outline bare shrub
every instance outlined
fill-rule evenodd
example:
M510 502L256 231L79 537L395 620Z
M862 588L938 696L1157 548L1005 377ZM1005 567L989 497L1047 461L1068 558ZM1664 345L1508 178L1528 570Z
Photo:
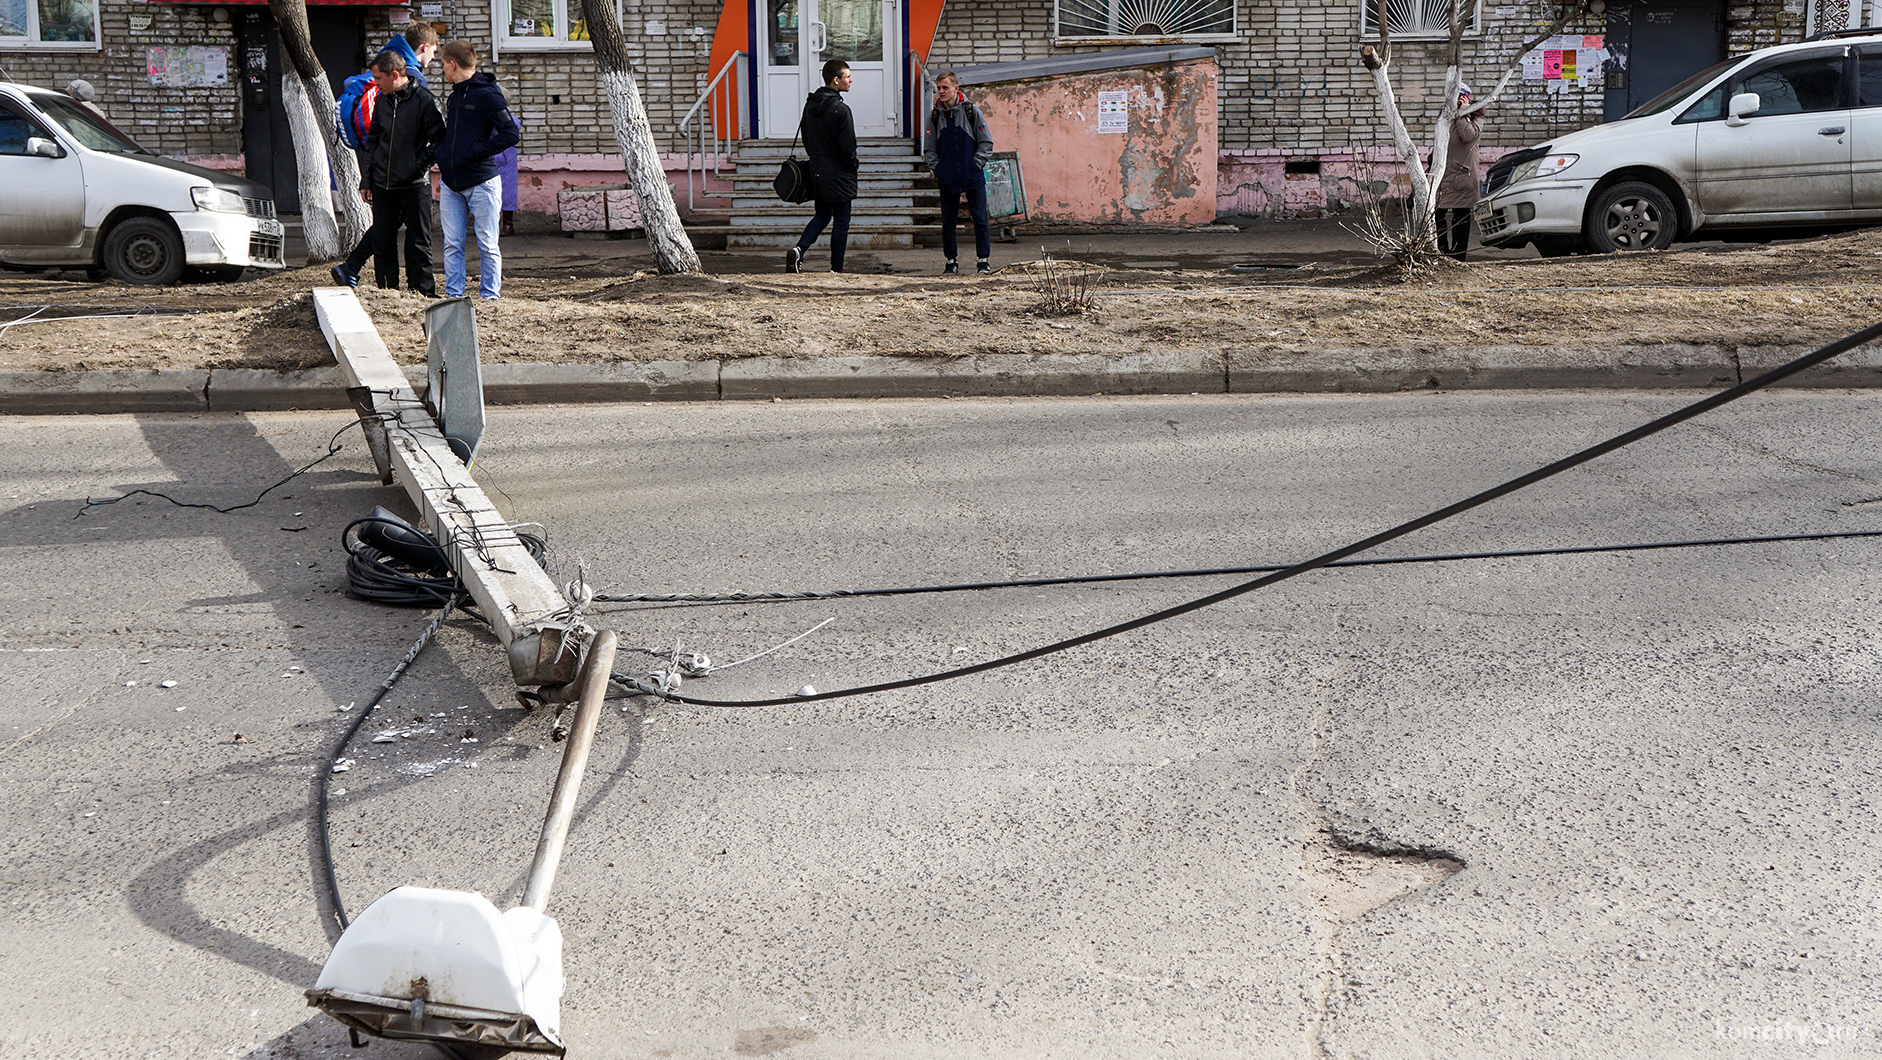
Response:
M1107 271L1103 267L1088 263L1055 259L1050 252L1044 252L1040 262L1026 263L1018 268L1032 274L1034 291L1041 298L1034 310L1042 315L1055 316L1079 315L1096 309L1095 292Z

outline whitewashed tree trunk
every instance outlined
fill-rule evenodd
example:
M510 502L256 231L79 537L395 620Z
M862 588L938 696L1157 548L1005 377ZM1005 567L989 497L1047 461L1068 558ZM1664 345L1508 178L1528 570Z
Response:
M602 85L609 101L614 130L628 182L640 201L642 220L658 272L664 274L703 273L703 267L679 217L678 210L659 159L659 154L638 89L630 71L625 44L613 3L582 0Z
M343 257L350 247L341 247L341 236L332 206L327 155L318 113L309 95L305 81L289 71L283 71L280 82L297 164L303 231L310 263L332 261Z
M315 109L323 118L321 129L324 135L325 150L333 176L335 194L340 207L338 224L343 252L348 251L362 239L371 226L370 208L358 193L361 177L357 154L339 137L337 100L331 114L324 114L317 103ZM321 100L334 95L324 70L320 78L305 81L305 90L311 99Z
M370 226L370 211L357 194L359 179L357 159L339 138L333 89L312 47L304 0L269 0L270 10L275 19L286 66L279 75L295 153L304 225L310 263L338 260L354 247ZM328 181L330 172L341 211L336 219Z

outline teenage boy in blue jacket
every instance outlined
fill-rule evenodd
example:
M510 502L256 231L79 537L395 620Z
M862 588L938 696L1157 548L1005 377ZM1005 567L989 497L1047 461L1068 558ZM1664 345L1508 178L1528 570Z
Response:
M498 241L502 200L502 176L497 157L520 141L520 131L492 74L477 70L478 56L468 41L454 40L443 44L440 54L445 79L453 86L447 104L444 138L436 156L441 173L440 218L444 236L445 296L462 297L466 285L465 246L466 228L474 229L480 253L480 297L489 301L500 297L501 261Z
M945 274L958 274L956 229L961 202L964 197L974 226L979 273L990 273L990 225L985 186L985 167L993 152L992 138L978 109L962 95L957 74L951 71L938 75L935 101L924 130L923 158L935 176L940 193Z

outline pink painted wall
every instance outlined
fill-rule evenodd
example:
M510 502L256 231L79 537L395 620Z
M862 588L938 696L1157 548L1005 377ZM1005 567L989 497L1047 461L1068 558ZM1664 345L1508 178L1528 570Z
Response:
M967 86L966 94L983 111L998 151L1014 151L1018 154L1030 219L1040 221L1207 223L1216 217L1218 136L1215 63L1209 59ZM1099 92L1118 90L1128 92L1127 130L1122 133L1099 133Z
M573 187L624 183L626 179L619 156L610 154L542 154L520 156L518 168L518 209L559 216L558 192ZM688 216L686 159L684 155L662 153L661 160L682 217ZM729 203L730 180L716 178L707 181L695 196L695 202L702 208Z
M1280 218L1352 215L1371 194L1390 200L1408 197L1410 185L1403 162L1394 149L1382 147L1368 150L1291 153L1276 151L1222 152L1219 162L1218 211L1223 214L1258 215ZM1494 161L1517 148L1483 147L1480 151L1480 165L1485 173ZM1319 162L1319 172L1286 172L1288 162Z

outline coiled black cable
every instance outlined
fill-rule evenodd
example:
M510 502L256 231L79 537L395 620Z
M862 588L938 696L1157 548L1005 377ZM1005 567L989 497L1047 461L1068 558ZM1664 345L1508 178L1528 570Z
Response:
M349 592L357 598L390 606L407 607L438 607L448 599L456 599L466 591L456 573L441 574L425 569L366 544L357 532L362 526L377 524L423 534L401 520L367 516L350 522L342 531L342 543L349 555L347 566ZM546 541L537 535L516 531L517 538L540 565L547 553Z

